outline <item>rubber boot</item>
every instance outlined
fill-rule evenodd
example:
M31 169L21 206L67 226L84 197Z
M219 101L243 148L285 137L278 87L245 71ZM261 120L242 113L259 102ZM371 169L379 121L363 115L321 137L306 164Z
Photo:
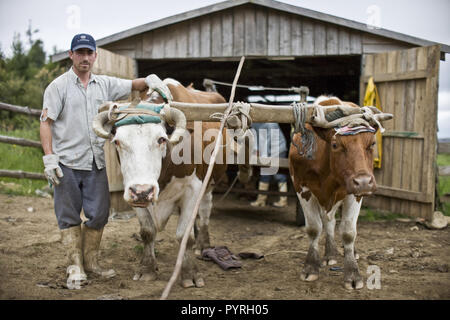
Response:
M84 269L83 260L82 246L81 225L76 226L61 230L62 243L66 247L68 259L69 268L68 269L69 276L72 280L76 280L83 281L87 280L87 276Z
M95 273L103 277L108 278L114 277L116 274L113 269L105 269L100 266L98 262L100 251L99 253L99 249L103 231L103 228L98 230L87 227L85 224L83 227L83 244L84 264L85 270L91 272Z
M253 202L250 203L251 206L256 207L263 207L266 205L267 195L268 194L258 194L257 199ZM269 189L269 183L263 182L259 182L259 187L257 188L261 191L268 191Z
M274 206L278 208L282 208L287 206L287 196L280 196L279 201L273 203L273 207ZM279 192L287 192L288 190L287 186L287 182L281 182L279 183L278 184Z

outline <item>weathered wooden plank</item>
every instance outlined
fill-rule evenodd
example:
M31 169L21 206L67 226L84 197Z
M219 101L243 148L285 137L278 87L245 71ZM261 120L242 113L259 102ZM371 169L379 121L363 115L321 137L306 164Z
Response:
M164 52L165 58L172 58L176 57L176 26L169 26L166 31L165 33L164 44Z
M153 54L153 38L154 32L152 31L153 32L148 32L143 35L142 42L142 51L140 57L140 58L145 59L147 59L152 58Z
M263 55L267 55L267 21L267 15L266 11L258 9L256 12L256 50L259 54Z
M341 56L342 55L350 54L350 34L348 30L341 28L340 27L338 34L338 52Z
M211 16L211 53L213 57L220 57L223 55L222 44L222 22L221 15L216 14Z
M233 54L233 16L231 11L225 11L222 15L222 49L223 51L222 55L226 57L231 57Z
M291 55L295 56L299 56L301 55L302 45L302 26L301 21L298 17L292 16L291 19Z
M234 10L233 34L233 55L236 56L240 56L244 55L245 51L245 19L244 12L241 11L243 10Z
M162 29L154 32L153 35L152 56L153 59L159 59L164 58L164 48L165 32L165 28Z
M317 22L315 22L314 25L314 54L317 55L325 55L326 53L326 28L325 24Z
M363 52L362 48L361 35L359 32L351 32L350 35L350 54L362 54Z
M5 177L23 179L30 179L43 180L47 180L44 175L44 174L41 173L27 172L19 170L15 171L9 170L0 170L0 177Z
M16 145L31 147L42 148L41 142L32 140L21 138L9 136L0 135L0 142L3 143L11 144Z
M188 43L189 41L188 50L188 57L196 57L194 58L200 57L200 24L199 20L191 20L189 23L189 37Z
M254 9L250 7L246 7L244 11L245 27L245 54L248 55L255 55L259 52L256 51L256 15Z
M336 55L339 53L338 48L338 29L333 25L327 25L326 30L326 54L329 55Z
M311 20L305 19L303 20L302 21L302 46L301 55L310 56L314 54L314 28L313 23Z
M394 187L378 186L375 192L376 195L380 195L395 198L420 202L430 203L432 199L430 195L425 194L421 192L414 192ZM399 208L399 203L395 203L395 207ZM399 209L395 209L397 210L392 212L399 212L403 210Z
M280 17L278 13L271 11L269 11L268 16L268 55L273 56L278 56L280 53L279 48L280 50Z
M32 116L39 117L42 111L42 110L30 108L31 107L26 107L18 106L1 102L0 103L0 109L14 112L18 113L27 114Z
M179 58L186 58L188 54L188 37L189 23L184 22L179 25L177 25L175 33L176 41L176 45L175 56Z
M280 16L280 44L279 42L280 49L280 53L278 53L282 56L290 56L291 54L291 21L290 16L285 15L281 15L283 16Z
M203 57L210 57L211 55L211 25L210 18L209 16L205 16L201 18L200 25L200 56Z

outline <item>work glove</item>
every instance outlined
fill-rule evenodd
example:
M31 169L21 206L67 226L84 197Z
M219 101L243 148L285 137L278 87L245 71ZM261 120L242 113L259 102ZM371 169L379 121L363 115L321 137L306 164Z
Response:
M44 169L44 174L48 181L50 185L59 185L60 181L59 178L63 178L63 174L62 170L59 165L59 156L55 154L49 154L43 156L43 160L45 168Z
M154 91L158 92L163 98L166 102L172 101L173 99L172 95L169 89L165 83L156 75L155 74L151 74L145 78L145 82L149 88L149 92L148 93L149 95Z

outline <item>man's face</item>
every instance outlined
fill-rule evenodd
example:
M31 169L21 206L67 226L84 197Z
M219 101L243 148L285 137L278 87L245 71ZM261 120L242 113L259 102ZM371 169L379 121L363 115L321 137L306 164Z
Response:
M73 65L76 70L81 73L89 72L91 69L95 61L98 53L87 48L82 48L74 51L75 52L69 51L69 54L70 58L73 62Z

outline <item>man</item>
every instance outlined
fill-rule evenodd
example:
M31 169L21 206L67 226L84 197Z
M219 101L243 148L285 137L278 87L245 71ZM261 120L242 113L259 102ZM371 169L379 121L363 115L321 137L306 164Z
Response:
M56 218L62 234L63 244L67 246L69 264L77 268L79 280L87 280L86 271L93 272L104 277L113 277L116 271L102 268L98 263L99 247L104 227L108 221L110 198L105 166L103 147L105 140L97 136L92 130L92 122L102 101L112 101L125 98L134 90L142 91L148 88L161 92L165 96L170 96L170 92L156 75L132 80L128 80L92 74L91 70L97 57L95 40L89 34L78 34L72 39L69 56L73 64L68 71L53 81L45 90L41 118L40 135L44 153L43 159L45 174L50 184L54 185L54 202ZM80 217L82 208L88 221L81 227L82 221Z
M257 143L254 144L254 149L259 149L259 156L277 158L287 158L287 151L286 140L278 124L279 123L254 123L252 127L256 132ZM284 174L278 173L273 175L265 175L261 174L259 180L258 189L261 191L268 191L272 179L276 181L278 185L278 190L281 192L288 192L287 183L287 176ZM267 194L258 194L257 199L249 204L255 207L262 207L266 206ZM286 196L281 196L277 202L272 203L272 205L278 208L286 207L288 203Z

